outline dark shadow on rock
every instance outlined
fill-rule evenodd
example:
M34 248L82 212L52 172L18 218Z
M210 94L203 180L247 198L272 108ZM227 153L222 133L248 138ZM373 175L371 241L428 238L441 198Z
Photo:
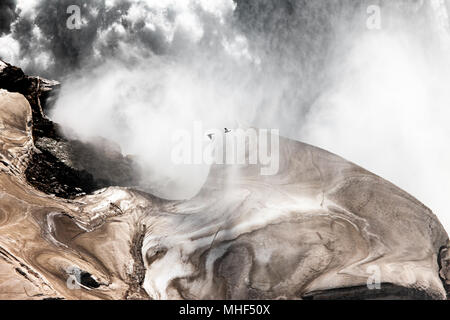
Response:
M417 289L403 287L388 283L382 283L379 289L370 289L366 286L362 286L343 288L339 288L321 291L311 292L302 297L305 300L433 300L434 298L425 292Z
M30 160L26 172L26 176L29 183L39 190L64 198L73 198L79 195L87 194L104 187L113 186L132 186L135 174L132 161L129 157L125 157L121 154L120 149L105 139L98 139L89 143L68 139L63 135L59 126L44 115L55 103L60 87L60 82L47 80L39 77L32 77L25 75L21 69L6 63L6 67L0 70L0 88L12 92L16 92L24 95L30 104L32 111L33 138L36 149Z

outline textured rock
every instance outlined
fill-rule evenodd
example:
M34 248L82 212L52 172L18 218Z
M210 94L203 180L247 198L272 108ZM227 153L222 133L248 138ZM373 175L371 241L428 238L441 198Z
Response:
M32 124L29 104L25 98L19 94L10 94L9 92L0 89L0 112L1 116L0 121L0 161L12 171L21 173L27 168L27 161L31 152L31 148L33 144L31 129Z
M0 176L0 298L137 299L179 299L294 298L349 297L348 288L364 287L370 274L368 266L379 267L385 297L445 298L446 292L439 276L438 254L448 241L446 233L432 212L415 199L386 181L326 151L282 138L280 142L280 170L278 175L262 177L257 166L212 166L206 183L198 195L189 201L166 201L138 191L116 187L100 190L90 195L66 200L35 190L24 178L24 166L33 148L30 125L31 109L23 96L2 91L0 98L1 147ZM362 298L370 296L359 289L349 292ZM446 278L447 274L441 270L441 277Z
M150 228L149 237L145 238L143 251L149 260L156 250L167 252L147 267L145 288L153 297L166 298L182 297L187 298L295 298L314 291L365 285L370 274L368 267L379 267L382 282L424 291L432 297L445 298L445 293L438 275L437 255L447 238L447 234L432 213L418 201L384 180L330 153L298 142L282 139L280 143L281 159L279 175L262 178L257 167L213 167L207 182L198 196L189 201L164 205L160 210L166 214L157 218L157 222L146 223ZM164 271L167 264L181 266L176 270Z
M134 173L131 160L122 156L119 149L104 139L98 139L89 143L84 143L80 141L65 138L58 125L53 122L44 113L51 108L61 85L56 81L47 80L40 77L32 77L25 75L21 69L8 64L0 60L0 88L23 94L30 104L32 113L32 133L35 145L30 161L30 165L25 173L28 181L40 190L49 193L65 198L72 198L78 195L88 193L100 188L113 185L130 186L134 184Z
M260 167L253 165L231 166L216 165L211 167L206 183L194 198L183 201L167 201L145 193L122 187L111 187L71 199L64 199L65 191L55 196L47 180L52 168L59 172L56 179L63 180L65 170L78 165L54 150L74 147L68 140L60 145L57 139L35 135L33 143L33 107L23 95L1 90L0 99L0 299L242 299L291 299L388 298L445 299L449 272L448 236L434 214L417 200L385 180L329 152L298 142L280 138L280 170L276 176L260 176ZM46 157L49 172L39 171L33 177L36 181L27 180L27 172L35 166L36 144L54 158ZM381 290L369 290L366 285L374 270L380 273ZM75 183L81 178L75 175L67 179Z

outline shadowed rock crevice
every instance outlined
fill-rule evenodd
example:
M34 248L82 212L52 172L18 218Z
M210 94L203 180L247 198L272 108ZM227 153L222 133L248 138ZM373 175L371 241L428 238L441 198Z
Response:
M95 289L100 287L100 285L92 276L89 272L81 271L80 276L80 283L85 286L89 288Z
M125 299L130 300L136 300L149 299L148 295L145 291L142 286L145 278L145 269L144 262L142 254L142 247L145 236L146 229L146 225L140 225L134 235L130 248L130 252L133 259L133 265L128 280L129 288L125 294Z

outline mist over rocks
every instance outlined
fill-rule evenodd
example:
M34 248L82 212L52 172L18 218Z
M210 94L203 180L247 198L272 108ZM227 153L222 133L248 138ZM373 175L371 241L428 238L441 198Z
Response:
M327 151L286 138L280 138L280 163L278 174L271 176L260 176L260 166L242 165L213 165L200 191L190 199L170 201L131 188L109 187L73 197L67 192L55 196L55 191L41 188L27 177L26 171L38 165L33 158L39 145L43 151L58 149L51 145L64 141L68 147L78 142L33 135L33 105L21 94L0 90L0 189L0 222L2 229L0 240L0 296L4 299L288 299L384 299L445 299L448 280L448 235L434 214L415 198L383 179ZM69 163L59 154L61 164L50 162L52 170L70 172ZM40 171L34 178L48 186L44 172ZM39 90L34 90L30 102L37 101ZM370 285L379 283L381 289L370 289ZM3 70L10 70L11 66L4 64ZM84 177L76 176L74 180L82 181Z
M83 193L90 193L107 185L126 186L133 185L134 173L131 160L124 157L119 148L105 139L98 139L86 144L76 140L68 140L63 134L59 125L50 120L46 114L51 107L58 95L60 83L39 77L30 77L24 74L22 70L0 60L1 65L0 72L0 88L19 93L25 96L31 107L32 116L29 125L33 128L32 132L35 147L30 158L30 163L25 173L29 182L42 191L66 198L76 196Z
M193 121L201 121L206 127L223 128L251 127L280 129L282 135L333 151L402 187L432 208L446 225L450 225L446 212L446 190L450 189L449 152L441 149L450 135L447 124L448 78L450 67L448 49L450 45L447 2L398 0L379 2L380 30L368 28L370 1L299 1L260 0L256 1L181 1L131 0L70 2L65 1L18 1L15 8L16 17L10 27L11 32L0 36L0 57L5 50L10 60L31 74L62 80L66 88L49 114L66 130L75 133L85 143L98 136L106 136L121 148L123 153L136 155L143 172L157 171L162 175L141 183L151 184L156 180L176 179L174 168L167 169L167 151L172 131L189 127ZM80 6L82 22L80 30L67 28L68 4ZM90 121L79 121L81 115L89 114ZM179 180L190 180L185 175Z
M367 27L367 1L193 1L74 1L7 1L0 17L11 24L0 28L0 58L6 52L11 61L30 73L0 61L0 190L0 226L0 296L5 298L42 299L291 299L352 298L445 299L449 285L448 236L440 222L448 218L441 212L434 213L421 202L446 209L448 150L441 147L447 142L448 58L445 43L450 43L445 24L445 2L436 7L425 1L380 1L383 28L374 31ZM172 131L189 128L194 120L214 128L256 127L281 129L281 137L278 174L264 178L258 165L177 167L169 161ZM83 18L80 30L67 29L67 5L79 5ZM325 150L295 141L303 139L347 157L352 163ZM416 191L411 195L384 179L391 180L404 189ZM353 163L381 173L382 178ZM62 84L41 77L58 78Z

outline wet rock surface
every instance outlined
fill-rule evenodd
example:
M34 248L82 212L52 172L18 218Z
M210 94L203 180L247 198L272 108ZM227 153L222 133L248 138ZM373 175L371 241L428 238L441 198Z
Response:
M33 154L30 160L30 164L25 173L27 179L33 186L42 191L49 194L54 194L59 197L64 198L73 198L81 194L91 193L99 188L95 182L92 175L85 171L77 171L67 166L56 157L46 150L41 150L37 149Z
M5 299L396 299L445 299L449 281L448 235L434 214L415 198L388 182L356 165L326 151L292 140L280 138L280 170L276 176L260 176L260 166L211 166L208 178L198 194L184 201L168 201L130 188L110 187L96 190L105 180L109 182L108 170L102 171L70 156L71 153L83 154L81 159L97 159L102 153L118 162L124 177L131 179L118 149L101 141L89 146L78 145L48 131L35 132L36 104L24 95L0 90L0 298ZM370 290L366 285L374 269L379 275L380 289ZM92 170L97 176L85 174L83 170Z

